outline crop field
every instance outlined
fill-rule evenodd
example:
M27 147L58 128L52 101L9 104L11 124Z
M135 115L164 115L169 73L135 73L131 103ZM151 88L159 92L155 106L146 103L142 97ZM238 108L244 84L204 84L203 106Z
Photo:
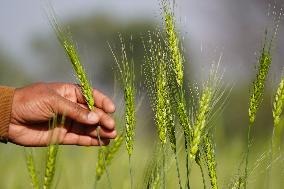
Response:
M283 36L280 31L283 20L283 8L271 7L270 24L263 27L263 38L255 48L256 55L251 79L243 89L236 89L233 83L224 79L226 64L223 59L224 54L220 51L196 81L189 74L195 59L190 57L190 51L185 44L185 40L191 40L182 36L181 27L177 13L180 1L158 0L152 2L159 5L158 13L161 24L136 36L118 31L116 36L117 44L106 41L108 54L112 59L112 70L107 71L114 76L114 100L117 106L116 112L112 115L116 121L118 136L107 146L90 147L62 146L52 142L48 147L34 148L22 147L11 144L0 144L0 188L67 189L88 188L125 189L156 189L160 188L179 189L221 188L234 189L267 188L275 189L284 187L284 153L283 149L284 107L284 60L280 60L281 69L276 73L271 73L271 68L275 63L274 53L279 48L277 43ZM73 69L74 76L81 89L90 110L95 109L92 91L93 85L89 73L92 72L85 67L78 48L82 44L73 37L72 30L61 23L53 8L48 7L47 16L62 52L68 61L62 63ZM50 122L50 129L63 125L64 115L61 124L56 116ZM136 62L135 53L138 44L142 50L141 62ZM275 86L271 86L269 80L271 74L275 77ZM94 71L94 80L96 80L96 71ZM238 125L230 129L230 125Z

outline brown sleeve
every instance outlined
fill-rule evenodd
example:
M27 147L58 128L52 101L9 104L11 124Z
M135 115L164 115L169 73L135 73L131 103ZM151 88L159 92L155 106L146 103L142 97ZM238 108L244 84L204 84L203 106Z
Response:
M12 104L14 93L14 88L7 87L3 86L0 86L0 142L4 142L7 143L8 139L8 130L10 122L12 106Z

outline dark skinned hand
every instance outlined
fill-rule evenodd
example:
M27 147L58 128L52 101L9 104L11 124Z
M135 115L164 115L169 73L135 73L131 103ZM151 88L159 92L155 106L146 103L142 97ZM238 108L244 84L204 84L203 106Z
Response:
M96 129L99 125L99 132L101 139L101 145L107 145L111 139L116 138L115 123L110 114L115 111L115 107L110 99L96 89L93 90L93 94L95 101L95 108L93 112L89 111L85 100L78 85L66 83L39 83L22 88L16 89L15 91L12 108L11 119L8 133L9 141L16 144L24 146L46 146L51 143L71 145L94 146L100 145ZM50 129L50 121L56 114L60 117L64 116L65 118L64 124L59 124L56 128Z

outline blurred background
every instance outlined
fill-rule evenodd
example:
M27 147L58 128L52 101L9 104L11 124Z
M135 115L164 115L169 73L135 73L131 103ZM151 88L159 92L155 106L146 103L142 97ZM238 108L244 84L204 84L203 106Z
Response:
M249 89L256 72L255 67L259 53L264 41L264 32L266 28L273 28L274 11L279 12L283 4L283 0L241 0L237 1L229 0L176 0L177 4L176 8L178 28L182 37L187 61L186 77L194 82L206 78L209 66L213 61L217 61L222 53L222 69L224 68L224 83L233 88L222 112L215 118L218 167L222 184L226 185L238 167L245 146L248 121L247 111L248 107ZM118 96L114 99L117 104L121 104L120 91L115 89L119 85L113 75L115 66L113 57L108 46L108 41L114 48L119 48L119 32L123 35L128 43L128 39L132 34L134 49L133 55L137 71L137 85L143 84L140 68L143 63L143 47L141 39L148 32L159 28L162 24L159 2L151 0L110 0L106 1L96 0L62 0L51 2L62 25L69 27L73 37L77 44L81 58L93 85L111 97ZM46 13L47 3L43 1L31 0L10 0L0 2L0 85L19 87L36 82L77 82L71 66L50 25ZM284 35L283 20L281 20L277 39L275 40L273 52L273 61L262 106L257 116L256 126L254 130L255 158L268 149L273 125L271 109L272 97L281 76L284 65ZM65 185L60 180L57 188L75 188L82 187L83 178L90 179L83 185L88 188L94 176L96 150L88 148L70 147L64 147L61 154L66 158L61 158L61 178L65 177ZM29 182L25 166L23 149L12 144L6 145L0 144L0 165L1 169L0 178L0 188L29 188ZM150 109L142 106L138 116L136 158L142 160L150 156L152 140L155 132ZM112 173L115 177L119 174L118 178L127 177L128 172L121 174L119 164L127 166L127 162L118 160ZM256 188L261 188L262 183L255 180L251 181ZM139 96L145 96L142 86ZM69 167L74 161L78 163L73 167ZM199 181L194 182L194 186L199 186ZM137 169L136 175L143 175ZM127 157L123 151L121 157ZM65 171L74 170L73 174ZM85 161L90 163L86 168ZM91 171L88 167L94 167ZM147 102L147 98L142 99Z

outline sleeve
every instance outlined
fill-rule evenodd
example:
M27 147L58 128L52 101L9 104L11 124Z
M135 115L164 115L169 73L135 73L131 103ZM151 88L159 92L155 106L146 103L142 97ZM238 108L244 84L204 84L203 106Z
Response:
M12 105L14 93L15 89L13 88L2 86L0 86L0 142L8 143L8 131L11 117Z

